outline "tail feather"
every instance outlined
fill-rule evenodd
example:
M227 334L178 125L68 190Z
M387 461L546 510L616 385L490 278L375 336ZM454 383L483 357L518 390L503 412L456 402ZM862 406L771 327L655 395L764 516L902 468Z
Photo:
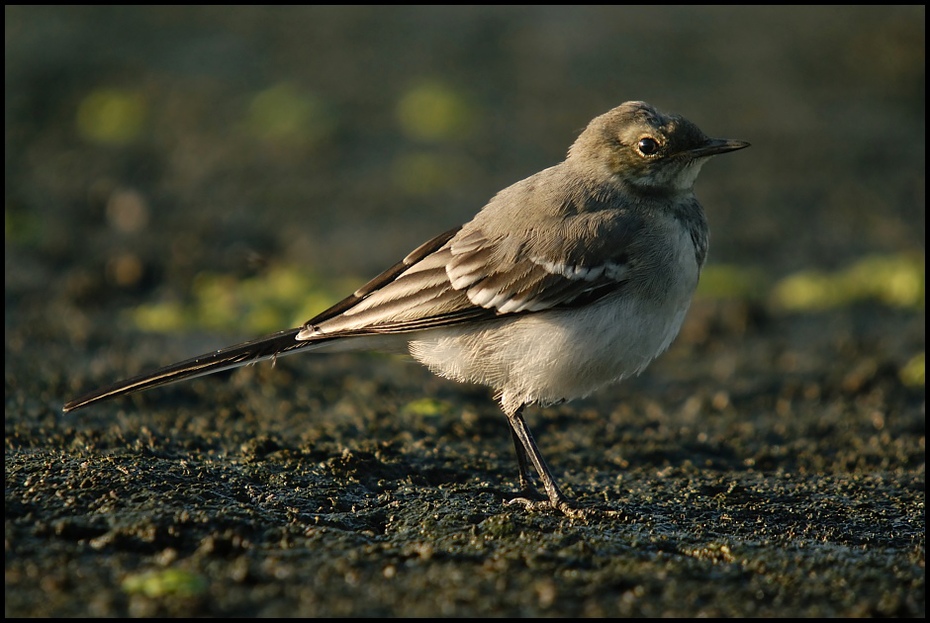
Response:
M83 408L103 400L221 371L292 353L307 347L317 345L323 340L296 341L296 337L303 327L283 331L250 341L205 354L170 365L149 373L142 374L95 390L65 404L62 411L68 412Z

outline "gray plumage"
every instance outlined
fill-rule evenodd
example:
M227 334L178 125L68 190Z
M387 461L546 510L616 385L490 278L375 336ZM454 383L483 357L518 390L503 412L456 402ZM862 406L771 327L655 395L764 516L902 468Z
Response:
M387 271L301 327L211 353L98 390L64 405L67 412L104 399L303 350L405 349L439 376L488 386L494 390L513 431L522 487L528 490L527 459L534 464L548 496L546 501L518 498L528 507L549 506L570 515L581 511L560 490L540 454L520 411L527 404L547 405L588 395L598 388L642 371L677 335L693 294L708 251L708 223L691 189L703 163L712 155L744 148L747 142L707 138L695 125L679 116L663 114L644 102L628 102L594 119L570 148L566 159L499 192L472 220L425 243Z

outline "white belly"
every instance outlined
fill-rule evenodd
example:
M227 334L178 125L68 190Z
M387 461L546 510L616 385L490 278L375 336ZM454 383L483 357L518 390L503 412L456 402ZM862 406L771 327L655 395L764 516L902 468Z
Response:
M517 316L475 328L450 328L419 334L409 344L412 356L439 375L461 381L486 385L495 389L505 410L510 411L530 403L549 404L586 396L602 386L639 373L659 354L666 350L678 333L690 303L699 272L690 243L678 246L683 252L670 263L657 279L628 285L617 292L587 306ZM674 279L661 278L662 274L675 275Z

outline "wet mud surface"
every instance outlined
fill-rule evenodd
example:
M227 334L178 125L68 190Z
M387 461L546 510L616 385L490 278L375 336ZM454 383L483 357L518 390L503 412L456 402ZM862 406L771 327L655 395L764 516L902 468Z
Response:
M269 10L227 17L204 12L51 10L7 9L7 233L5 265L5 614L15 616L925 616L925 388L905 371L925 349L924 310L868 298L826 308L789 311L752 292L699 296L676 343L641 376L582 401L527 412L527 420L559 482L592 513L583 520L506 504L516 495L516 464L506 422L486 389L445 382L404 358L373 354L290 357L139 394L63 417L60 405L85 389L256 335L249 328L189 326L169 333L143 330L125 312L154 301L185 300L205 270L251 279L276 262L352 278L372 275L442 228L468 217L495 190L560 158L575 132L593 115L633 96L649 99L661 87L593 79L546 106L534 106L565 61L600 69L633 53L608 46L613 31L629 34L619 12L600 15L472 11L456 15L460 34L450 40L427 34L452 25L438 11L378 18L355 11L299 12L291 20ZM810 266L833 271L871 253L924 252L923 134L899 127L923 122L923 99L905 85L909 52L846 67L827 92L810 91L813 78L836 70L803 63L826 48L908 41L913 13L852 11L816 45L803 24L830 17L825 9L806 15L655 12L630 16L640 38L679 18L670 46L682 52L701 24L705 43L721 32L745 32L745 56L730 56L728 69L757 80L770 20L796 36L771 38L786 74L768 73L787 104L765 108L741 81L719 85L714 98L655 58L652 71L676 77L667 107L693 118L710 133L751 140L753 148L706 166L697 187L712 226L711 263L761 268L765 284ZM194 109L263 83L257 76L222 73L230 49L238 60L256 55L281 79L303 80L346 105L324 152L283 145L248 149L206 111L188 131L186 147L156 132L122 147L91 145L74 136L72 111L93 82L144 83L149 98L179 106L184 89L195 90ZM436 158L457 152L474 163L452 187L406 196L378 168L405 139L377 126L384 82L428 72L403 44L434 50L437 65L468 67L446 79L477 85L482 68L513 71L530 51L546 50L546 68L516 83L490 75L471 97L496 114L474 122L475 141L437 148ZM207 80L152 39L126 43L160 28L219 64ZM131 188L148 203L148 221L141 229L125 228L111 211L114 189ZM327 64L342 80L307 62L306 40L346 50ZM150 105L150 123L172 126L198 118ZM116 60L91 43L102 28L113 38ZM711 113L720 97L745 115ZM84 43L68 56L47 41ZM370 85L350 71L373 63ZM887 107L895 123L885 122L866 105ZM597 109L584 104L584 93L599 93ZM863 106L839 107L855 91ZM125 277L127 256L141 268ZM492 53L472 40L498 42Z

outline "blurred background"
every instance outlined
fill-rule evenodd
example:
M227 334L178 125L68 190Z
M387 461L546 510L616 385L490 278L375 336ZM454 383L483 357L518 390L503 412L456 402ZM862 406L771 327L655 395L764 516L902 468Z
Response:
M79 349L104 345L113 326L142 331L223 331L245 337L299 323L435 234L465 221L498 190L558 161L589 120L626 100L641 99L695 121L710 136L749 140L753 148L715 161L704 169L696 188L708 214L713 239L702 295L755 298L775 307L827 309L865 298L923 313L925 222L925 9L921 7L720 8L514 7L7 7L5 11L5 286L9 353L26 347L22 339L10 341L9 327L28 321L31 339L64 340Z

